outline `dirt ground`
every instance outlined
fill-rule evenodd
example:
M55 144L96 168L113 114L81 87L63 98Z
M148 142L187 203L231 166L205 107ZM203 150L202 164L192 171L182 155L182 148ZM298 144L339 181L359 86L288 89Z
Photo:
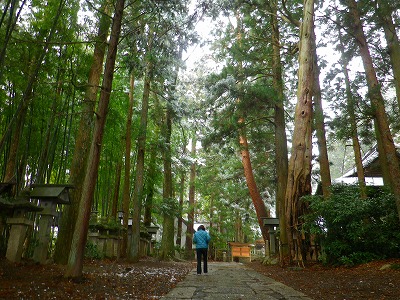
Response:
M150 258L135 264L130 264L120 261L86 261L84 265L84 276L82 282L74 282L63 277L65 266L53 265L40 265L29 262L14 264L8 262L4 259L0 259L0 299L78 299L159 299L175 286L178 282L182 280L192 268L194 264L187 262L160 262Z
M148 257L133 265L122 261L86 261L84 269L84 280L80 282L75 282L63 278L65 267L52 264L48 265L40 265L29 262L25 262L17 264L9 263L4 259L0 259L0 299L159 299L164 295L186 276L189 271L196 265L192 262L160 262ZM249 266L262 273L307 294L311 298L321 300L330 299L400 299L400 270L390 269L380 270L382 266L389 264L400 265L400 259L396 260L374 262L351 268L329 268L316 264L307 265L305 269L289 268L282 268L278 266L265 266L258 262L251 262Z
M253 262L249 265L259 272L304 293L313 299L318 300L346 299L379 300L387 299L396 300L400 300L400 270L394 267L400 267L400 259L394 259L383 261L376 261L350 268L344 267L325 267L317 263L307 264L305 268L282 268L276 265L272 266L265 266L258 262ZM390 264L393 268L387 268ZM384 266L388 269L380 269Z

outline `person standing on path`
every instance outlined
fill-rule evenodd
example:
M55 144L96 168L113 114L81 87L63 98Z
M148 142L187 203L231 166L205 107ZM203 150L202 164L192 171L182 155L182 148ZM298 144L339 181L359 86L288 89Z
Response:
M203 269L205 274L208 273L207 259L208 251L208 245L211 238L208 232L205 231L205 229L204 225L200 225L194 235L193 242L196 246L197 266L197 274L201 274L201 266L202 256L203 258L203 263L204 261Z

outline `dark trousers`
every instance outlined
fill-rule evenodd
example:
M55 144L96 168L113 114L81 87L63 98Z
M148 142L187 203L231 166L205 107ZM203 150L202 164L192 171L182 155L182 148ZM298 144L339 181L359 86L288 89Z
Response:
M203 264L203 267L204 273L208 273L207 258L208 249L206 248L198 248L196 249L197 261L197 274L201 274L201 263L203 257L204 266Z

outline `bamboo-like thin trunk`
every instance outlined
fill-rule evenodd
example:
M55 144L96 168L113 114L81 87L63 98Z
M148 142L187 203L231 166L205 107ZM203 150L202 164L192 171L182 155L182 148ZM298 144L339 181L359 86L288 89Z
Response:
M360 142L359 142L355 111L355 106L356 104L351 89L350 79L348 71L348 60L345 56L344 50L343 39L339 28L339 41L341 45L340 49L341 51L341 64L343 68L343 72L345 81L347 106L347 111L349 115L350 124L351 130L351 136L356 167L359 187L360 187L360 197L364 200L367 196L364 169L362 160Z
M313 27L312 34L313 36L312 41L313 45L312 46L314 65L313 67L314 73L314 121L317 139L317 143L319 152L319 157L320 173L322 189L324 198L328 198L330 195L331 180L330 169L327 146L326 137L324 114L322 104L322 98L320 84L319 80L320 72L318 62L318 58L316 48L316 38L315 33Z
M123 220L123 227L126 229L123 233L121 252L121 257L126 257L128 246L128 227L129 211L131 199L130 197L131 193L130 191L131 181L131 142L132 122L134 102L134 96L135 78L133 72L131 72L130 78L129 99L127 121L126 125L125 148L125 154L124 177L122 202Z
M196 164L193 160L190 170L189 185L189 201L188 220L187 224L186 243L186 258L190 259L193 258L192 244L194 231L194 219L195 191L196 169ZM194 161L196 152L196 144L197 140L194 132L192 139L191 148L191 156Z

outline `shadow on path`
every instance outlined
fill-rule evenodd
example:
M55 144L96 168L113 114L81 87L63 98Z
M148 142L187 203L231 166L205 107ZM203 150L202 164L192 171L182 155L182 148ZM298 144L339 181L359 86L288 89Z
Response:
M277 299L306 300L312 299L302 293L295 290L266 276L262 275L240 263L230 262L232 263L222 262L209 262L209 274L196 275L196 269L192 270L183 281L182 281L162 299L166 300L171 299L208 299L217 300L236 299L273 300Z

